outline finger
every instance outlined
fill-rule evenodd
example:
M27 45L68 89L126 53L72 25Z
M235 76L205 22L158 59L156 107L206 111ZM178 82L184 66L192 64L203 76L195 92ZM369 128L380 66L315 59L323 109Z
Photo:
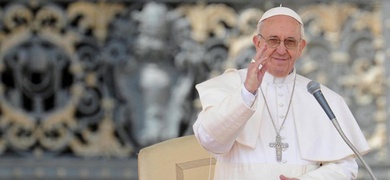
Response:
M259 57L255 59L256 62L253 63L256 63L256 67L258 67L258 69L261 69L267 61L269 58L268 56L264 55L264 51L265 52L267 48L266 44L265 46L263 46L262 50L255 55Z
M263 66L260 62L260 66L259 64L258 68L260 71L263 67Z
M267 45L265 43L259 50L258 52L257 50L257 52L254 59L257 60L263 57L264 53L267 49Z
M265 44L264 43L263 48L261 52L263 54L267 49L267 44Z
M259 59L254 62L254 66L258 67L259 70L262 69L267 62L268 61L268 57L263 57Z
M286 180L287 178L283 175L281 175L279 176L280 180Z

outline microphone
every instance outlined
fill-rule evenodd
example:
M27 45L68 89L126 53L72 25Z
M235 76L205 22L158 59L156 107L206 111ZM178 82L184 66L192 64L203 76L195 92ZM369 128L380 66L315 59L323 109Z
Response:
M314 81L310 81L307 86L307 90L314 96L325 112L333 124L340 135L346 143L357 156L367 170L369 174L373 180L377 180L368 164L365 162L360 153L350 141L346 135L344 133L336 118L327 102L320 89L320 84Z
M307 90L314 96L325 112L329 118L331 120L335 119L335 116L327 102L320 89L320 84L314 81L310 81L307 86Z

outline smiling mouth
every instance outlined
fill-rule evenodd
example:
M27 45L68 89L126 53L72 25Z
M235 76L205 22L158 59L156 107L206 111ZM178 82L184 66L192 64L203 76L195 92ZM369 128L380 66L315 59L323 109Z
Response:
M289 59L285 58L273 58L274 60L281 61L287 61Z

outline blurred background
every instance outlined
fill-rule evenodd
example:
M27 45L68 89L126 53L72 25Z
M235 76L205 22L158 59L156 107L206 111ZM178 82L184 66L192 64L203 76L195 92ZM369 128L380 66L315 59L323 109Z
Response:
M389 112L390 48L390 1L384 0L296 0L292 1L250 0L163 0L157 1L135 0L97 0L93 1L57 0L0 0L0 179L137 179L137 154L141 148L169 139L192 134L192 125L201 109L194 85L222 73L226 68L245 68L255 53L252 42L257 22L265 10L282 5L296 10L301 16L305 25L307 48L296 66L298 72L327 86L343 96L354 114L373 150L364 157L378 179L389 179ZM359 174L360 179L371 179L362 165Z

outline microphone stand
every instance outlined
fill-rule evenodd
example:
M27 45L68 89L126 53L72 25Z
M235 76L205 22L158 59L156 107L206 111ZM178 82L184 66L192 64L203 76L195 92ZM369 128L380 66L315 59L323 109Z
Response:
M369 173L371 177L373 180L377 180L373 173L371 169L366 163L359 152L349 140L343 132L336 118L331 119L331 120L336 129L339 133L348 146L350 147L357 156Z

